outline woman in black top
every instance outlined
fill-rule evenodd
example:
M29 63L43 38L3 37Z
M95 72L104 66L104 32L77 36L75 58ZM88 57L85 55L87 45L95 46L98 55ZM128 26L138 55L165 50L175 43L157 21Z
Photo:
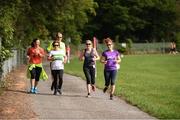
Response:
M91 91L91 87L94 92L95 90L95 69L96 69L95 65L95 61L100 59L98 54L96 50L96 48L95 50L92 46L92 42L90 40L86 40L86 48L81 52L80 56L80 60L84 60L83 69L83 71L85 75L87 82L87 90L88 94L87 97L91 97L90 95Z

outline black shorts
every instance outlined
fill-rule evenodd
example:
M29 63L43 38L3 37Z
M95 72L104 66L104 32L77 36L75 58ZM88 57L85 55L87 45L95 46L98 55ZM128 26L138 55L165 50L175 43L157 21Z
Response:
M34 68L30 71L31 75L31 79L36 79L34 80L39 81L40 76L42 69L41 67L36 67Z
M174 48L172 48L169 50L175 52L177 50Z

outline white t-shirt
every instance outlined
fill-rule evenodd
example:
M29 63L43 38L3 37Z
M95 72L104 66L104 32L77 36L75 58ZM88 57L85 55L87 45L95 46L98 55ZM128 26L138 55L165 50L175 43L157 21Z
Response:
M53 57L54 58L54 62L53 60L51 64L51 69L54 70L59 70L64 69L64 62L63 64L65 54L64 50L61 49L56 51L54 50L50 51L49 56Z

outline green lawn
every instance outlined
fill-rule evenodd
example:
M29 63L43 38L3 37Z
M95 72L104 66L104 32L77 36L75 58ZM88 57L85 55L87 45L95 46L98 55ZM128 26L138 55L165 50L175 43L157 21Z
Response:
M122 60L121 66L116 83L116 90L115 95L119 96L128 102L138 107L144 111L158 118L163 118L167 119L174 118L180 118L180 55L132 55L130 56L125 56ZM66 64L65 68L65 72L79 76L85 79L83 74L82 67L83 62L80 61L76 58L72 60L70 64ZM99 62L97 62L97 74L96 85L100 88L104 88L103 65Z

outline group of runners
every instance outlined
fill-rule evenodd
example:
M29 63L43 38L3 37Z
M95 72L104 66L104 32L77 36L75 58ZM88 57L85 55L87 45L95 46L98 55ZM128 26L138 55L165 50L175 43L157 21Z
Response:
M93 49L93 44L91 40L86 40L85 48L81 51L79 58L82 61L84 61L83 67L83 71L86 78L87 92L87 96L85 97L91 97L91 90L95 92L96 86L95 87L96 70L96 61L100 59L100 62L104 64L104 72L105 86L103 90L104 94L110 87L110 99L113 100L113 96L115 89L115 83L117 74L121 60L120 57L120 53L116 50L114 50L114 46L113 41L109 38L104 39L105 46L107 46L107 50L104 51L100 57L96 49L94 47ZM48 52L47 58L50 62L50 66L52 78L52 82L51 89L52 90L54 95L61 94L62 94L63 75L64 71L64 65L67 61L69 62L67 58L66 49L64 42L62 42L62 37L63 37L62 33L58 32L56 35L55 40L51 42L47 48L47 52ZM28 76L30 79L31 88L30 89L30 93L32 93L36 94L38 90L37 88L39 80L47 80L48 78L47 74L43 68L42 63L43 57L45 57L45 50L41 47L40 46L40 40L38 39L34 39L31 44L31 46L29 49L28 47L27 56L29 62L28 69Z

